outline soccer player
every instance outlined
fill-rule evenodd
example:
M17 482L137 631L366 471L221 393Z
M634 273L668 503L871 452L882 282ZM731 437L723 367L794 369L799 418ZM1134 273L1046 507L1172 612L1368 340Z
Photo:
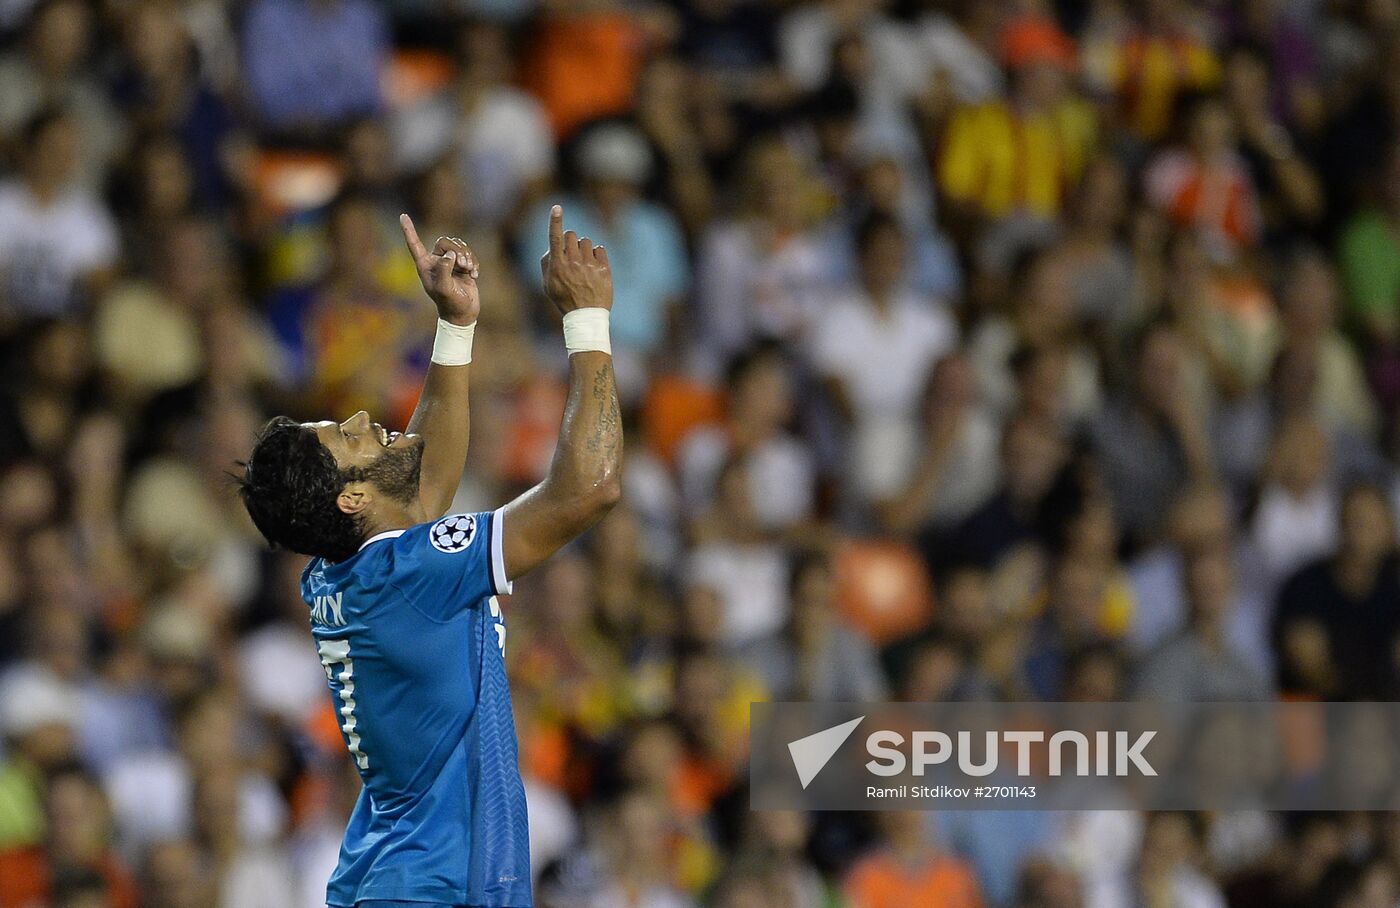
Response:
M361 411L342 423L273 418L261 431L239 481L242 498L255 524L271 544L314 557L301 576L312 632L347 746L364 782L327 890L327 903L336 908L530 906L532 901L525 802L503 657L506 629L497 596L602 517L620 496L621 427L607 329L613 293L607 251L562 229L562 209L555 205L549 221L549 250L541 260L545 292L563 314L571 383L554 460L545 481L495 512L445 516L460 481L468 446L468 381L473 329L480 308L475 257L459 239L442 237L429 253L406 215L400 221L424 288L439 309L438 335L422 395L405 433L390 432Z

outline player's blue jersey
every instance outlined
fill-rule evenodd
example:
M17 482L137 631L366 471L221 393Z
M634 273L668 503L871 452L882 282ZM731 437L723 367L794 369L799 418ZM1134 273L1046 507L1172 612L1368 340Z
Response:
M503 659L505 628L497 595L511 592L502 557L502 511L457 516L370 538L355 556L334 565L315 558L302 575L302 594L311 611L311 627L345 740L365 784L347 828L337 868L328 885L327 903L350 907L367 898L478 906L528 906L532 905L525 796L518 766L517 743Z

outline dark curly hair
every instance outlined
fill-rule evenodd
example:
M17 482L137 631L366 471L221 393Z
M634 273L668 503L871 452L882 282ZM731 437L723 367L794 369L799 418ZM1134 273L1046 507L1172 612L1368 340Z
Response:
M284 415L271 419L260 431L248 460L242 464L244 474L236 479L244 505L257 528L272 545L303 554L321 557L336 563L355 554L363 535L359 521L339 509L335 500L350 479L312 429Z

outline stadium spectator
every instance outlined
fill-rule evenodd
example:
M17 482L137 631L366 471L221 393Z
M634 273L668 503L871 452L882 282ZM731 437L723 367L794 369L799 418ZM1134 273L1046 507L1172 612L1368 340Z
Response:
M114 908L135 908L141 903L135 880L112 849L111 813L98 779L75 767L59 770L48 780L49 826L48 840L42 845L0 853L0 899L9 904L66 904L66 898L74 898L74 890L92 894Z
M579 231L607 248L622 302L612 323L615 342L615 360L622 396L635 399L645 390L646 360L659 347L681 297L688 291L691 279L686 250L678 224L670 213L640 195L654 174L655 156L643 133L627 123L607 123L589 130L578 139L574 160L581 180L582 195L564 199ZM522 249L520 272L533 286L538 284L539 269L534 255ZM525 222L535 222L546 213L547 204L525 215Z
M1217 100L1205 99L1196 103L1191 113L1187 147L1166 152L1150 165L1145 176L1147 193L1177 227L1199 231L1211 252L1222 258L1257 241L1261 229L1257 198L1250 174L1236 151L1235 123L1232 112Z
M832 566L823 554L812 552L797 559L793 567L790 587L791 623L781 644L756 663L766 674L766 685L779 700L868 702L883 699L887 685L875 648L849 626L838 610Z
M1272 630L1275 651L1279 654L1278 684L1281 691L1323 697L1383 699L1396 687L1397 668L1393 653L1397 634L1394 609L1389 608L1398 569L1394 546L1394 521L1384 492L1372 486L1358 485L1349 490L1341 502L1337 524L1338 544L1335 554L1307 565L1292 576L1279 592Z
M879 816L882 848L853 867L846 878L845 894L855 908L884 908L912 904L936 904L959 908L976 908L984 904L982 893L971 871L962 861L950 855L927 835L922 814L887 812Z
M837 220L833 231L842 256L848 256L851 264L840 269L840 275L853 281L859 270L854 241L858 237L857 228L863 218L878 214L893 218L904 228L909 242L908 265L901 277L910 289L947 304L961 294L963 283L962 265L958 260L956 250L926 207L931 195L925 186L919 184L918 168L902 160L891 150L865 152L869 159L858 162L855 177L857 189L848 202L850 218Z
M279 132L313 134L344 123L355 116L374 113L380 109L380 76L390 49L387 18L380 6L367 0L256 0L246 10L242 31L242 52L248 95L263 126Z
M1229 611L1235 604L1231 560L1228 552L1205 551L1195 554L1185 570L1189 616L1187 625L1146 658L1136 682L1137 693L1142 696L1176 702L1243 702L1267 699L1269 690L1267 680L1235 647L1229 637Z
M0 82L7 87L0 101L0 143L13 150L20 144L22 127L36 114L48 106L59 105L74 111L83 134L80 152L82 181L90 187L99 188L110 164L122 145L127 127L114 110L99 79L95 78L89 67L94 47L95 18L87 5L79 0L55 0L40 5L30 14L22 46L0 56Z
M873 214L857 228L858 284L827 303L819 325L812 331L809 354L815 371L829 382L850 434L846 457L852 468L854 490L861 500L880 500L892 494L914 456L917 435L916 413L933 364L957 345L957 327L951 314L937 303L904 288L909 242L897 220Z
M448 156L469 202L468 214L473 221L496 226L511 217L522 202L533 200L554 171L554 141L539 100L512 84L514 65L510 36L500 24L480 21L461 28L456 48L461 68L456 81L441 92L424 99L392 120L398 166L410 172L422 170L435 161Z
M1214 478L1217 457L1202 411L1194 404L1185 386L1184 349L1178 333L1168 325L1160 323L1149 326L1133 343L1131 387L1107 404L1092 429L1096 453L1102 462L1104 477L1118 517L1129 537L1139 542L1151 541L1159 530L1166 506L1188 481Z
M1347 295L1349 315L1362 329L1362 352L1367 358L1372 386L1384 408L1392 408L1399 398L1395 376L1395 348L1400 332L1400 271L1396 267L1396 251L1400 248L1393 236L1391 226L1400 207L1400 143L1388 150L1379 178L1380 186L1371 204L1353 214L1339 237L1339 262Z
M1064 357L1063 385L1059 390L1063 412L1055 416L1055 423L1076 423L1098 409L1101 392L1096 352L1089 346L1076 316L1071 263L1051 249L1026 251L1013 269L1006 298L985 314L967 340L978 375L978 389L986 405L999 417L1005 417L1017 404L1015 361L1018 351L1044 346L1056 347Z
M1067 460L1065 445L1052 426L1021 416L1010 421L1004 429L1001 446L1001 485L991 497L944 538L935 537L927 543L931 547L927 554L931 564L964 561L994 568L1019 546L1035 538L1040 529L1040 508Z
M868 0L855 4L819 2L783 19L777 32L782 74L801 91L814 92L838 80L847 81L859 94L859 105L870 126L878 130L877 122L894 110L917 88L924 70L922 57L907 31L893 20L885 0ZM863 61L853 66L852 57Z
M169 16L159 4L139 3L132 8L125 33L129 69L120 76L114 91L127 119L144 134L163 134L177 138L186 154L192 172L195 195L204 206L217 209L224 201L229 190L225 164L226 146L236 125L226 103L217 95L199 67L192 37L182 20Z
M678 481L692 517L702 514L715 497L721 472L727 462L742 460L749 484L748 497L759 523L768 530L783 530L813 515L816 469L811 452L790 432L795 415L794 389L790 363L777 346L759 345L735 358L728 370L725 421L719 425L699 425L683 437L676 459Z
M1299 153L1296 140L1286 124L1291 100L1286 96L1295 90L1299 106L1310 90L1294 85L1280 85L1277 92L1270 84L1270 72L1265 58L1250 45L1242 44L1231 50L1226 61L1225 95L1240 133L1240 152L1260 193L1262 223L1266 239L1286 237L1292 224L1311 226L1319 223L1325 212L1325 200L1320 180L1312 165ZM1300 58L1293 66L1308 67L1308 61ZM1290 36L1281 36L1282 43L1295 43Z
M795 904L827 904L838 897L833 888L813 866L807 854L813 831L811 816L795 811L754 811L749 816L741 834L741 850L749 857L740 873L749 872L756 877L766 897L792 900Z
M627 903L643 908L687 908L695 903L676 888L677 865L684 857L678 853L681 847L663 803L642 792L632 792L621 797L608 820L609 833L604 840L606 876L598 899L603 903Z
M934 836L949 844L950 848L967 859L976 870L989 904L1015 904L1014 893L1028 887L1028 883L1019 879L1024 874L1041 874L1054 867L1070 880L1073 887L1078 887L1078 878L1043 857L1045 842L1053 836L1056 819L1052 813L1025 811L967 811L950 810L931 813L929 820L936 829Z
M904 467L906 483L878 504L878 518L884 527L895 533L920 528L936 532L945 531L967 518L995 492L1000 478L998 450L1000 424L982 403L976 377L966 356L960 352L949 353L933 367L922 400L921 453L916 461L886 465L886 469Z
M1300 349L1315 359L1317 379L1315 400L1316 414L1328 430L1356 444L1366 444L1378 426L1376 406L1366 387L1363 369L1356 351L1339 329L1339 292L1335 270L1316 248L1307 248L1296 255L1284 272L1279 301L1284 349Z
M1085 29L1087 37L1082 53L1083 67L1091 83L1114 98L1120 105L1119 115L1130 134L1147 141L1158 141L1169 132L1181 97L1214 88L1221 81L1221 63L1209 40L1209 27L1196 4L1179 0L1152 0L1131 13L1114 3L1097 6Z
M723 464L716 478L713 503L696 519L693 531L696 540L688 562L689 582L701 584L715 591L720 599L725 642L732 645L757 644L778 633L788 620L790 607L786 575L786 554L780 538L764 527L757 512L753 468L747 461L735 458Z
M1076 677L1076 670L1091 667L1083 659L1121 635L1122 620L1115 605L1109 578L1101 565L1086 557L1067 553L1050 567L1043 611L1029 630L1031 638L1026 647L1027 655L1022 668L1025 686L1036 700L1093 699L1083 695L1073 696L1077 681L1083 683L1084 677ZM1109 689L1120 686L1115 680Z
M332 255L322 279L312 288L284 295L271 314L298 374L306 377L310 401L332 408L375 406L376 412L401 413L418 391L404 383L426 357L430 338L419 332L420 324L407 316L414 306L386 271L386 255L376 206L367 195L349 194L335 201L328 218Z
M1001 39L1003 57L1012 75L1008 97L958 109L949 123L939 163L939 183L944 194L965 218L992 223L1011 217L1054 219L1082 172L1093 140L1095 125L1092 110L1074 93L1069 81L1075 54L1073 43L1053 22L1035 16L1009 23Z
M715 223L702 241L698 250L696 299L704 351L721 362L758 339L790 340L803 334L819 305L818 293L828 275L817 238L811 230L814 185L807 167L790 149L770 140L754 147L745 158L738 208L733 219Z
M1218 887L1200 869L1205 830L1197 816L1181 813L1160 813L1151 815L1143 832L1140 856L1132 873L1086 893L1086 905L1105 906L1141 901L1164 900L1169 904L1190 908L1224 908L1226 902Z
M1066 231L1056 248L1070 270L1077 315L1090 326L1090 336L1104 342L1120 339L1124 330L1139 316L1145 303L1138 269L1142 266L1132 255L1125 240L1125 221L1130 213L1128 175L1122 163L1111 156L1100 156L1088 163L1067 215Z
M1314 422L1298 419L1280 425L1265 470L1251 530L1267 583L1278 583L1307 563L1332 551L1335 543L1338 502L1329 477L1329 454L1326 437Z
M1006 18L1006 10L1000 6L968 2L957 2L946 4L931 4L923 11L915 33L927 57L931 78L948 82L953 96L961 103L979 103L1002 93L1005 86L1005 76L994 53L988 52L995 47Z
M667 16L633 16L617 0L605 0L583 9L556 2L540 4L542 14L524 54L522 77L526 87L543 105L556 138L566 138L580 126L596 118L625 114L632 104L646 49L672 27Z
M6 296L4 315L8 320L26 316L65 316L82 306L88 294L103 288L118 265L118 236L110 215L101 200L78 181L79 151L82 141L76 114L62 107L43 108L27 120L20 136L21 173L0 183L0 272Z

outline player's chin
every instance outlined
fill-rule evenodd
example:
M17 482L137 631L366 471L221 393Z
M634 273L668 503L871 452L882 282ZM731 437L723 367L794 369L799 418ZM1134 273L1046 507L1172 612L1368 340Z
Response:
M424 443L423 437L417 434L403 433L394 438L388 447L392 449L417 448L422 447Z

